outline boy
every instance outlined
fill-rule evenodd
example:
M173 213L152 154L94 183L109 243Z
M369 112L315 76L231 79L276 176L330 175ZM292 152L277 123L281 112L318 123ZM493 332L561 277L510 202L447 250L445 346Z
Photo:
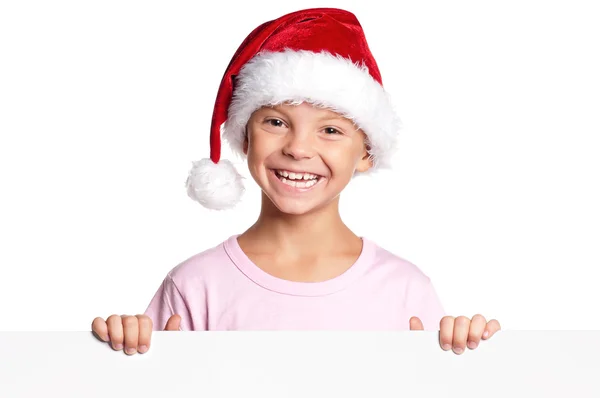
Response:
M320 8L298 11L260 25L244 41L232 59L222 80L215 105L211 129L211 158L195 162L187 181L188 195L209 209L225 209L235 206L244 191L240 176L229 161L220 159L221 131L236 152L247 158L250 173L262 191L261 211L255 224L240 235L234 235L221 244L192 257L171 270L156 293L144 315L95 318L92 330L117 351L125 347L127 354L147 351L152 330L265 330L439 330L442 348L460 354L467 347L474 348L501 328L496 320L488 322L480 314L472 318L446 316L431 282L415 265L356 235L344 224L339 213L339 196L354 175L388 166L396 144L400 122L384 89L379 71L357 19L352 13L340 9Z

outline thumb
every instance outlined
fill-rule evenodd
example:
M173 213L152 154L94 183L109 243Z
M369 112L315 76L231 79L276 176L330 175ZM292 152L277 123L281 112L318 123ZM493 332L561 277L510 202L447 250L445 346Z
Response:
M181 317L176 314L171 316L167 322L167 323L164 330L167 331L179 331L180 329Z
M411 317L409 321L410 325L410 330L424 330L424 327L422 321L417 317Z

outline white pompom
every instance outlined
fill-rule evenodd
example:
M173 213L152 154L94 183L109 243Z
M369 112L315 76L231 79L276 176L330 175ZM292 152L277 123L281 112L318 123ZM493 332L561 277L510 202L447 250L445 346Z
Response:
M221 210L233 208L241 199L244 192L243 179L231 162L225 159L220 160L216 165L211 159L207 158L199 161L194 161L186 182L187 191L189 197L198 202L208 209Z

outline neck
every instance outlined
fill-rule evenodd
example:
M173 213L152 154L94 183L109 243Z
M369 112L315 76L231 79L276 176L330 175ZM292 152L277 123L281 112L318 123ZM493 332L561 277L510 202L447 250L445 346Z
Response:
M261 211L257 221L243 235L255 242L269 242L270 248L274 246L285 251L319 252L336 248L340 249L355 242L358 238L342 221L339 211L339 196L326 206L306 214L298 215L292 215L283 213L273 205L269 198L263 192Z

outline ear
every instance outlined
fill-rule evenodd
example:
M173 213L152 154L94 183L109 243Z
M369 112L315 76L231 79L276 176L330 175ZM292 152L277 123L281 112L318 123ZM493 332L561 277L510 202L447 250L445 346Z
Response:
M372 159L370 153L369 154L370 148L370 146L366 143L365 143L363 151L361 157L356 166L356 171L361 172L365 172L370 169L373 165Z

